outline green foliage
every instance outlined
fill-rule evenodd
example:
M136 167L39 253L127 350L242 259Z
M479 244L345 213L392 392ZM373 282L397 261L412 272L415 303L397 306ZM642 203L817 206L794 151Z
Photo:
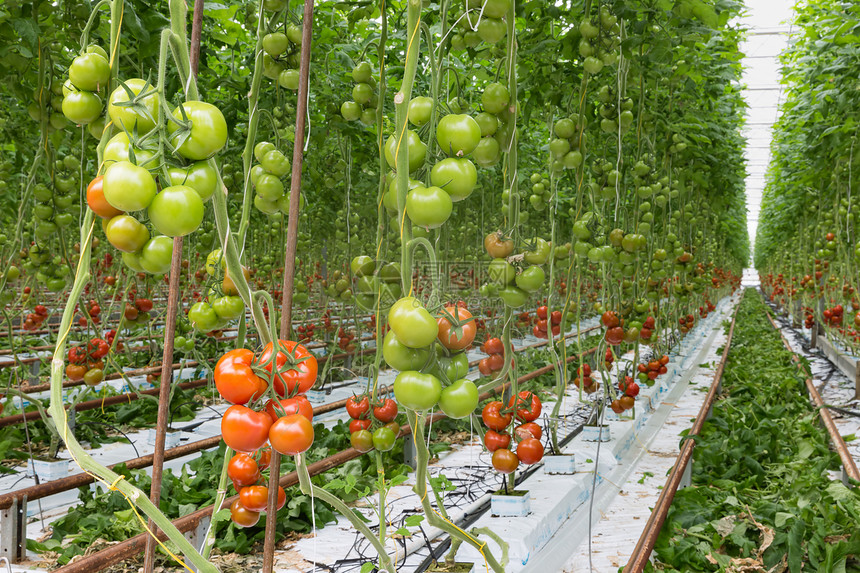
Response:
M679 571L724 571L733 566L758 564L764 570L779 569L782 563L791 571L860 571L860 533L856 527L860 516L860 492L832 479L827 471L839 468L838 456L829 449L827 433L818 423L818 416L804 392L804 380L765 315L763 303L757 294L748 291L739 308L732 344L723 376L723 394L697 440L693 461L692 486L678 491L654 549L658 564L648 570Z
M789 48L782 56L785 98L780 118L775 127L761 217L756 239L756 266L762 270L809 270L818 243L826 233L832 232L852 246L856 240L857 201L847 206L850 215L839 211L840 201L851 198L851 176L860 166L860 156L855 148L860 100L857 82L860 65L860 8L856 4L830 0L800 2L796 8L796 29ZM787 249L785 245L800 246Z

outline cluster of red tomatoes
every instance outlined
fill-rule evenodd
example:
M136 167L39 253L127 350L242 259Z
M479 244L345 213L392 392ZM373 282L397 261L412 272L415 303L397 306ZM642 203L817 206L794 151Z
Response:
M100 318L101 308L95 299L91 299L87 305L86 312L95 325L100 323ZM78 318L78 322L79 326L84 327L87 325L87 320L86 316L82 316Z
M350 440L353 447L360 452L365 453L375 448L380 451L388 451L392 449L400 432L400 425L395 421L399 411L397 403L391 398L383 398L375 404L371 404L369 396L354 396L347 400L346 409L351 419L349 426L350 432Z
M574 379L574 385L590 394L596 392L598 388L598 385L591 376L592 372L591 366L589 364L585 363L577 369L575 378ZM607 355L611 358L611 351L609 351Z
M616 312L612 311L605 311L601 317L601 322L606 330L604 334L604 339L609 345L614 346L620 345L624 341L625 331L622 325L622 321Z
M84 346L77 346L69 349L67 355L69 363L66 368L66 376L73 381L83 380L86 384L94 386L100 383L104 378L104 364L102 360L110 352L110 346L108 342L100 338L93 338Z
M605 329L604 336L604 340L611 346L616 346L624 342L632 343L639 339L643 341L650 341L653 335L655 328L655 320L653 316L648 316L641 322L634 320L629 322L627 330L625 328L624 319L619 316L615 311L605 311L601 316L601 323ZM647 304L642 310L647 312Z
M625 376L619 383L619 389L620 395L615 399L611 401L610 406L613 411L617 414L633 408L635 404L635 399L638 395L640 390L639 385L629 376Z
M153 302L147 298L135 298L132 303L126 303L124 311L124 319L128 322L133 322L144 323L150 319L149 313L153 307Z
M559 336L562 316L561 311L554 311L550 314L547 306L543 305L537 308L536 315L536 322L533 331L534 337L547 339L550 327L553 337Z
M105 339L109 346L113 346L115 338L117 335L116 329L112 329L105 334ZM116 351L123 351L123 343L120 341L118 341L116 347Z
M259 356L244 348L232 350L221 357L215 367L214 376L216 387L222 397L233 405L224 412L221 423L222 438L228 446L237 451L249 454L259 451L268 441L272 448L284 455L296 455L309 449L314 440L313 407L304 395L316 381L318 370L317 360L305 347L293 341L278 340L278 353L273 357L273 343L267 344Z
M266 511L268 495L268 487L264 485L267 481L261 472L260 467L269 467L271 455L271 449L266 448L260 450L253 455L242 452L235 454L228 463L227 471L239 496L230 507L232 521L239 527L252 527L258 523L261 512ZM286 497L284 489L278 486L277 510L281 509L285 505Z
M775 287L774 287L770 294L769 299L771 302L775 301L778 296L784 295L785 291L785 289L781 286L777 286Z
M481 351L488 355L488 356L480 360L478 365L479 371L483 376L489 376L503 369L504 363L504 346L502 341L498 337L488 338L481 347Z
M669 361L669 357L667 355L663 355L658 359L652 360L646 363L641 363L637 366L637 370L640 381L649 385L660 375L666 374L668 370L667 365Z
M640 338L644 341L648 341L652 338L653 332L655 328L655 320L653 316L648 316L644 321L642 327L639 332Z
M610 370L615 359L614 355L611 348L607 348L605 352L604 359L604 363L607 370Z
M373 331L375 337L376 321L376 314L371 314L368 320L366 322L365 320L365 325L369 331Z
M686 333L693 328L695 321L695 316L692 314L688 314L679 318L679 329L681 333Z
M710 301L706 300L704 305L698 308L700 317L706 319L710 312L714 311L716 307Z
M815 323L814 313L812 309L808 307L803 308L805 315L804 325L806 329L812 329Z
M534 421L540 416L542 407L541 402L537 395L529 391L520 391L517 395L510 398L506 408L502 401L492 401L482 409L482 421L488 429L484 436L484 445L492 454L492 466L501 473L506 474L514 472L520 463L530 465L542 460L544 448L540 440L542 436L542 428ZM514 413L519 424L511 430ZM516 442L515 452L511 450L512 435Z
M301 325L296 328L299 335L299 340L298 341L302 343L311 341L314 338L316 326L312 323L305 325Z
M322 326L326 332L333 332L335 327L332 323L329 310L326 310L322 317Z
M342 350L346 352L351 352L355 350L356 346L353 342L355 338L356 334L352 331L348 332L341 326L338 331L338 347Z
M840 303L823 311L823 316L825 324L832 327L840 327L843 322L844 308Z
M48 315L47 308L43 305L39 304L34 307L34 311L32 313L28 313L23 324L23 329L27 331L35 331L40 327Z

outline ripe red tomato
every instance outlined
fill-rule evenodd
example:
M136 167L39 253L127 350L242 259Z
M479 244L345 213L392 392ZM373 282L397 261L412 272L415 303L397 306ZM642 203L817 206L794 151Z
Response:
M504 365L504 358L503 354L491 354L487 359L490 367L493 372L498 371L502 369Z
M480 360L478 365L479 371L483 376L489 376L494 372L490 364L490 359L491 358L487 357Z
M275 391L282 396L289 394L304 393L312 387L317 378L318 366L316 358L303 346L294 341L279 340L279 350L275 359L278 373L274 381ZM268 362L272 352L272 343L268 343L258 361L270 372L272 371L272 364Z
M495 337L487 340L483 347L483 351L488 354L502 354L504 351L504 347L502 342L499 338Z
M620 322L618 316L615 312L611 311L605 311L601 317L601 321L604 326L608 329L614 328L619 326Z
M243 486L253 485L259 481L261 474L259 470L259 466L252 456L241 452L234 455L228 463L228 475L234 483Z
M266 509L268 492L268 487L261 485L250 485L242 488L239 492L239 500L241 504L245 509L256 512L261 512Z
M461 322L460 327L454 327L447 317L441 316L437 319L438 327L438 341L449 350L462 350L470 346L474 340L477 332L477 326L475 322L472 318L472 314L467 310L458 306L446 306L445 311L453 317L457 321Z
M368 430L371 426L373 421L368 418L363 419L354 419L350 421L349 425L349 429L352 434L361 430Z
M540 320L547 320L548 314L548 307L544 305L539 307L538 308L536 312L537 316Z
M375 418L384 424L391 422L397 417L398 411L397 403L392 398L386 398L382 406L376 406L373 410L373 414Z
M266 510L268 498L268 487L263 485L251 485L253 486L243 487L239 492L239 500L241 505L246 509L255 512L261 512ZM281 509L286 503L286 495L284 489L278 485L278 496L276 506L277 510Z
M267 412L257 412L241 405L234 405L227 409L222 418L221 425L222 438L228 446L239 452L254 452L265 444L269 436L269 430L273 423Z
M254 373L251 366L254 358L253 351L240 347L227 353L219 359L214 370L214 378L217 390L224 399L233 404L245 404L263 395L267 388L266 382Z
M487 427L493 430L500 431L505 429L510 423L512 419L512 413L501 414L500 412L503 407L502 401L492 401L485 406L482 411L482 420Z
M272 424L269 433L269 440L273 449L285 455L295 455L303 452L310 448L314 439L314 431L313 426L307 418L299 414L295 414L280 418Z
M366 396L354 396L347 399L346 408L347 412L352 419L359 419L366 418L369 407L369 398Z
M620 326L616 326L608 329L604 336L605 341L610 345L615 346L619 345L623 341L625 333L624 329Z
M537 395L529 391L519 391L516 401L516 407L517 419L527 422L532 422L540 416L542 407L541 402ZM508 402L508 409L513 409L515 401L513 395Z
M516 455L520 462L529 465L536 463L542 459L544 452L544 448L539 439L533 438L527 438L519 443L517 446Z
M134 302L135 308L140 312L150 312L153 307L153 303L151 299L145 298L137 298Z
M70 348L67 354L68 360L71 364L82 364L86 362L86 354L85 350L81 347L73 347L75 348Z
M508 449L501 448L493 451L492 462L493 467L502 474L509 474L515 471L519 464L519 460L517 456Z
M266 409L274 423L280 417L286 416L294 414L299 414L305 417L312 422L314 413L313 407L308 399L303 395L298 395L291 398L280 399L280 409L276 407L274 401L269 400L266 405Z
M504 434L497 432L494 430L488 430L484 436L484 444L488 451L493 452L501 448L507 449L510 445L511 441L511 436L508 434Z

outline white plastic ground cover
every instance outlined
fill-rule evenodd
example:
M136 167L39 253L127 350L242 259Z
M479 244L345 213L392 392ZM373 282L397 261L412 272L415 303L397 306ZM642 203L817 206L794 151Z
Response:
M50 527L50 522L66 514L70 508L78 504L78 491L74 489L28 503L27 512L29 520L27 527L27 538L36 539L42 537ZM109 465L153 453L154 448L149 439L150 429L143 429L127 434L129 441L110 443L88 451L100 464ZM202 440L220 434L220 419L228 404L205 406L193 420L173 424L174 429L191 428L191 431L180 431L180 444ZM325 402L336 402L363 391L367 378L357 377L343 382L326 394ZM35 485L35 480L27 475L24 466L19 473L0 476L0 491L13 491ZM321 422L327 427L333 427L339 420L347 418L345 410L339 409L316 416L314 422ZM164 468L177 473L181 472L183 465L200 454L194 453L186 457L165 461ZM198 368L175 369L174 377L184 379L196 379L202 375ZM72 462L67 451L63 450L59 455L60 459L69 462L64 476L80 472L79 468ZM379 386L392 385L396 374L385 370L379 377ZM129 379L139 389L146 389L145 376L137 376ZM479 350L472 348L467 354L470 362L486 356ZM515 348L536 342L536 338L530 337L526 339L513 339ZM592 317L581 322L583 331L597 324L599 317ZM28 558L38 562L38 554L28 551ZM470 373L469 378L477 378L477 371L474 367ZM42 571L37 567L14 570ZM576 333L575 326L567 334ZM145 469L151 476L151 466ZM487 464L476 466L483 470ZM123 383L120 379L111 383ZM93 484L91 488L100 487Z
M792 327L792 316L786 318L777 311L774 315L777 323L793 351L808 360L813 377L813 382L825 405L831 406L830 413L839 432L846 440L846 445L856 464L860 467L860 401L855 396L854 382L844 375L824 354L820 349L810 349L811 330L801 327Z
M599 457L596 443L590 443L577 436L562 451L576 455L578 473L571 475L548 475L540 467L516 489L530 491L531 514L523 518L498 518L486 513L474 523L474 527L489 527L509 544L509 563L505 571L558 571L587 532L587 513L595 479L595 459L597 463L595 507L606 507L619 494L617 484L623 484L633 473L639 459L675 409L675 400L692 394L691 401L700 405L704 398L704 392L686 392L701 360L719 361L716 349L723 343L722 321L730 317L737 299L721 301L716 311L700 321L685 339L680 352L670 356L670 375L651 388L643 388L637 403L636 420L607 421L613 439L601 444ZM276 553L276 571L283 573L311 571L314 563L323 564L326 571L357 571L362 562L374 559L373 549L343 518ZM445 504L449 518L456 523L477 510L501 484L500 476L491 469L490 458L476 438L443 454L428 470L431 476L445 475L458 489L448 494ZM396 559L398 571L413 573L445 536L425 523L409 537L389 540L388 550ZM406 517L422 512L420 501L412 490L414 475L406 483L391 490L386 508L389 532L401 527ZM579 401L577 388L570 387L564 397L561 412L562 423L559 431L562 436L582 424L592 407ZM475 562L477 571L484 571L484 560L478 551L463 544L457 560ZM690 414L685 411L668 431L676 456L679 430L689 427ZM372 507L377 502L374 496L358 508L374 528L378 526L378 519ZM714 371L705 369L691 383L706 389ZM559 534L575 528L585 523L584 531L580 526L579 537ZM543 424L554 403L544 403ZM657 483L648 485L656 499ZM489 545L498 556L496 544L490 540Z

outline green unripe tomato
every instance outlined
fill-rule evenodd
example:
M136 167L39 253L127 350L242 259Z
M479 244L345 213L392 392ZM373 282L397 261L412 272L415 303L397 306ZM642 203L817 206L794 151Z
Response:
M478 405L479 399L478 389L472 381L465 379L460 379L442 390L440 397L440 407L447 416L454 419L462 419L474 412Z
M264 51L270 56L274 58L278 57L287 50L289 45L287 35L281 32L275 32L264 35L262 43Z
M439 400L442 391L441 384L435 376L414 371L402 371L394 380L394 391L397 401L405 408L415 411L424 411L434 407Z

